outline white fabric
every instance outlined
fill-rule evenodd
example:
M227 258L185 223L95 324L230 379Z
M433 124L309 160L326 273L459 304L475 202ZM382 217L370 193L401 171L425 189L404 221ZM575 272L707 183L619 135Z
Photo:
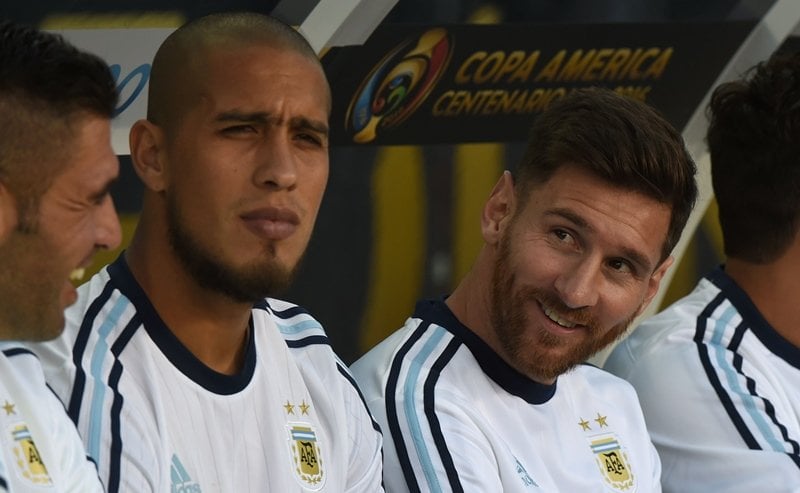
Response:
M96 467L87 457L82 443L62 404L46 386L39 361L32 353L11 343L2 343L0 357L0 448L0 491L15 493L28 492L103 492Z
M662 480L664 492L793 493L800 491L800 350L781 337L762 317L745 293L720 269L701 280L692 293L641 325L613 351L605 366L609 370L630 381L638 391L652 439L660 454L663 466Z
M336 357L320 324L298 306L272 299L256 305L252 311L250 339L242 372L232 376L218 374L201 363L168 331L121 258L80 287L78 303L68 311L68 326L61 339L35 347L41 358L50 385L66 404L110 492L292 492L311 491L359 493L381 491L381 436L345 366Z
M648 437L634 390L627 383L595 367L583 365L559 377L555 385L541 385L516 372L464 325L460 323L442 301L422 301L406 325L356 362L351 368L384 432L384 478L387 491L527 493L536 492L659 492L659 460Z

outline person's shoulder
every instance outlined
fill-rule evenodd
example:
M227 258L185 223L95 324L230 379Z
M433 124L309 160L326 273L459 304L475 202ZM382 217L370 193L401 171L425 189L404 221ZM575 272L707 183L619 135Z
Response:
M369 375L383 375L388 372L390 368L398 358L409 358L415 356L417 352L411 351L410 345L416 343L423 343L422 338L409 342L409 338L413 335L415 330L420 324L420 319L409 318L402 327L397 329L378 343L357 360L350 367L357 379L365 378Z
M647 318L618 343L610 354L604 366L615 374L625 373L619 367L628 367L646 363L653 352L685 351L687 347L694 345L698 318L720 292L719 288L705 278L700 280L692 292L678 300L654 316Z
M691 292L673 303L657 314L645 320L631 335L643 343L648 341L652 344L668 337L672 340L676 340L676 334L681 333L687 335L693 334L697 318L708 306L720 291L716 286L706 279L701 279Z
M585 395L614 396L626 395L636 400L636 394L632 385L624 379L604 369L589 363L578 364L574 369L562 375L558 379L558 387L567 386L572 390Z
M98 310L100 305L105 304L111 300L114 289L110 284L111 277L108 271L109 266L107 265L94 274L89 280L82 284L77 289L78 297L75 303L65 309L66 324L64 329L68 332L82 321L86 313L93 309Z
M589 362L584 362L559 377L559 383L566 377L574 381L582 381L591 386L612 388L619 387L629 387L630 385L627 381L609 372L601 367Z
M0 344L0 362L4 365L12 364L14 368L26 370L34 369L41 374L41 365L37 355L23 343L14 341L2 341ZM5 379L6 374L3 373Z
M18 342L4 341L0 343L0 375L3 375L3 380L6 385L10 384L12 381L23 386L29 395L40 394L45 387L45 380L43 368L38 356L24 344Z
M290 348L296 349L311 346L330 346L330 342L323 326L306 308L288 301L272 298L268 298L254 305L253 313L270 319Z

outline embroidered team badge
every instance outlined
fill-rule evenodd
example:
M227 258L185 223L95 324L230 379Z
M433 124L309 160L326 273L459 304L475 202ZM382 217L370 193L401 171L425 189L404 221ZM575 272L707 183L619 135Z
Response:
M13 451L16 458L16 462L18 473L24 478L36 485L48 486L53 484L46 467L43 461L30 432L25 423L18 423L10 426L9 431L13 440Z
M312 491L318 491L323 487L326 479L316 433L309 423L289 423L289 441L294 470L296 477L305 488Z
M609 485L617 491L624 492L633 491L634 483L634 476L631 470L627 456L614 433L608 433L603 435L596 435L590 438L590 445L604 479Z

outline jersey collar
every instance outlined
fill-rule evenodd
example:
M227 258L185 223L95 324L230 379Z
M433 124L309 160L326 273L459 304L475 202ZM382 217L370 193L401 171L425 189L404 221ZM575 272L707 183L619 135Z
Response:
M708 274L706 278L722 291L743 318L748 327L753 333L771 352L784 360L795 368L800 368L800 350L778 333L764 317L743 289L720 267Z
M443 300L425 300L417 303L414 316L443 327L450 332L467 347L485 374L508 393L521 398L531 404L542 404L547 402L554 396L556 389L556 383L548 385L534 381L519 372L508 364L479 337L471 330L459 321Z
M240 392L249 384L255 371L256 352L253 321L251 316L249 334L245 355L243 368L238 374L228 375L217 372L204 364L189 351L174 335L160 317L144 291L132 274L125 260L124 252L107 268L111 281L133 304L143 327L153 341L169 361L180 371L190 379L210 392L222 395L229 395Z

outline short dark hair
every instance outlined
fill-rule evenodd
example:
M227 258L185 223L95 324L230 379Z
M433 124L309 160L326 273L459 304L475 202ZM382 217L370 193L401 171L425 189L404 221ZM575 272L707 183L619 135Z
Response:
M78 50L58 35L0 19L0 180L8 186L20 202L21 211L35 211L41 196L47 189L63 160L57 157L69 152L68 146L75 120L91 115L111 118L114 113L117 101L115 82L107 65L98 57Z
M263 44L294 51L319 64L319 60L314 50L302 34L276 18L253 12L228 12L211 14L192 20L171 33L158 49L153 61L150 74L147 114L148 120L160 126L168 128L179 121L187 106L192 99L192 94L186 91L185 83L198 75L189 70L212 48L229 46L233 48Z
M697 190L695 179L696 167L686 148L681 135L654 109L644 103L606 89L588 88L574 90L564 97L552 103L534 122L524 157L517 170L518 195L526 198L534 185L546 183L561 166L576 165L611 183L643 194L669 206L671 210L670 224L661 253L661 261L667 258L678 241L696 200Z
M797 234L800 211L800 55L777 54L752 68L739 80L722 84L715 89L708 107L710 123L707 138L711 159L712 182L719 208L719 219L723 235L725 255L757 264L771 262L783 254Z

